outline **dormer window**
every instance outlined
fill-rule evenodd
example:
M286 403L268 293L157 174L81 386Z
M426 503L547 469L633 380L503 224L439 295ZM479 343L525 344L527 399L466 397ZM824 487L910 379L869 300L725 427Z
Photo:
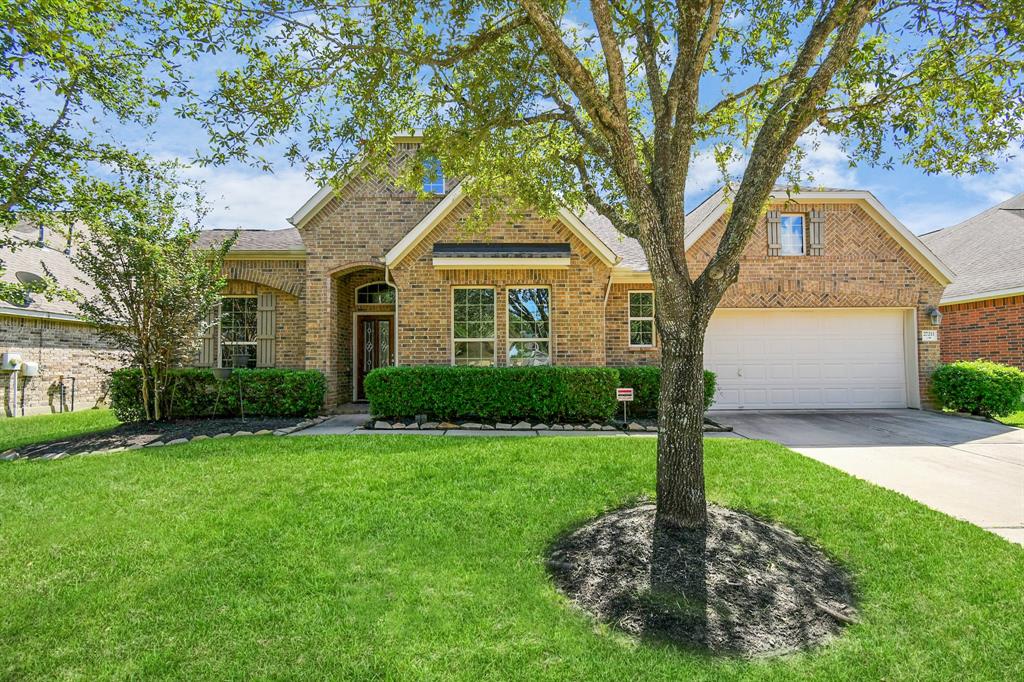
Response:
M440 160L435 158L431 158L424 161L423 192L430 194L445 194L445 187L444 176Z

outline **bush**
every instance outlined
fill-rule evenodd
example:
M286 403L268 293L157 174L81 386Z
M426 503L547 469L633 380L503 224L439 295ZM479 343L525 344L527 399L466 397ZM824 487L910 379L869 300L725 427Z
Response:
M314 416L322 406L326 389L325 376L315 371L276 369L237 369L224 381L219 381L209 368L183 368L172 371L164 398L163 413L170 419L213 417L232 417L241 415L240 394L244 400L244 412L246 416L268 416L281 417ZM111 406L118 419L124 422L143 420L141 371L136 368L124 368L112 373L110 388Z
M1001 416L1024 409L1024 372L1016 368L984 360L960 361L941 366L932 374L932 391L938 403L945 408L985 416Z
M615 391L619 377L616 369L589 367L481 367L418 366L414 367L387 367L374 370L365 378L364 387L373 415L386 418L403 418L423 414L435 419L479 419L485 421L518 421L565 422L608 421L616 409Z
M660 367L654 366L619 367L620 387L629 387L634 389L634 400L628 407L629 413L638 417L655 417L657 413L661 372ZM704 369L704 406L705 412L713 404L716 385L716 373Z

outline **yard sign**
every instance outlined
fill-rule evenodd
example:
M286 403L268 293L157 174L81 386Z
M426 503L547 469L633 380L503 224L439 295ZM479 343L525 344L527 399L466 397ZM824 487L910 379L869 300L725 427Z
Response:
M616 399L623 404L623 415L624 423L628 421L627 416L627 403L633 401L634 397L634 388L616 388Z

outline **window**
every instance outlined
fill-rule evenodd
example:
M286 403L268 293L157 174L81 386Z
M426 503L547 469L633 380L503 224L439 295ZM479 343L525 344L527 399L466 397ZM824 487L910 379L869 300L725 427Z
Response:
M440 161L435 158L424 160L423 192L433 194L445 194L445 189L444 176Z
M508 365L515 366L550 365L550 289L546 288L508 288Z
M225 297L221 299L220 307L219 344L219 367L256 367L257 297L251 297Z
M377 282L358 287L356 291L356 304L395 304L395 289L384 282Z
M458 365L491 366L495 364L495 291L491 288L455 288L453 292L453 364Z
M639 347L653 347L655 338L654 307L654 293L650 291L630 291L629 296L629 345Z
M805 222L803 214L784 214L780 216L780 255L804 255L805 251L804 246L804 226Z

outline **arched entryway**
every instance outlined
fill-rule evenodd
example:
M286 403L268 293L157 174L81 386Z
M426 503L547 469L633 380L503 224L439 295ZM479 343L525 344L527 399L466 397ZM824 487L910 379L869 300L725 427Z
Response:
M366 267L336 275L335 281L338 310L338 403L364 399L363 380L368 373L377 367L395 364L396 289L386 282L383 268Z

